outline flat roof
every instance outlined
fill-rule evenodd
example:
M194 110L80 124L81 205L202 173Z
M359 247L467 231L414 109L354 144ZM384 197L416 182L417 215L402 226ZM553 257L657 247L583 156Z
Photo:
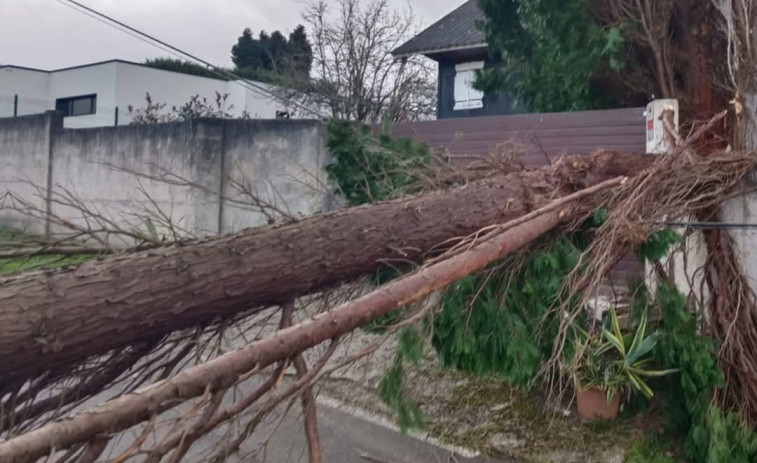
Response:
M9 68L19 69L47 73L52 73L90 67L98 66L113 63L118 63L138 66L155 70L176 73L184 75L225 81L226 79L204 76L200 76L183 72L165 69L131 61L120 59L111 59L102 61L67 67L49 70L20 66L10 64L0 65L0 69Z

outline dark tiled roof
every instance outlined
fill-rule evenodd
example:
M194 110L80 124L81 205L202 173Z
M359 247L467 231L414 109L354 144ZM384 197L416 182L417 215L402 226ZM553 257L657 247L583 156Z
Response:
M478 5L476 0L468 0L468 1L393 51L392 55L399 56L418 54L425 54L430 52L478 46L485 46L485 35L476 27L476 22L484 19L484 15Z

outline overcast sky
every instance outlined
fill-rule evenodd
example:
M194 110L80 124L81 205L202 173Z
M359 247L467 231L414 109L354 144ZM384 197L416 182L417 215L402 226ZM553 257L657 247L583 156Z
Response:
M288 32L301 22L300 14L309 0L77 0L82 3L216 64L230 65L230 49L244 28L249 26L256 34L262 29L267 31L280 30ZM0 0L0 64L9 64L46 69L51 69L116 58L141 61L148 57L166 56L166 53L68 7L55 0ZM409 0L414 12L426 26L464 2L464 0ZM408 0L389 0L395 8L407 8Z

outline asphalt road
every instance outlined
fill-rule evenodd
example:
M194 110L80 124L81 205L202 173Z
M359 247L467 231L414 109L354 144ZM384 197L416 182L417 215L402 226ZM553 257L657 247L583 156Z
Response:
M412 435L402 435L392 424L358 411L338 406L331 401L318 397L318 423L324 463L514 463L471 455L462 450L453 449ZM285 404L280 405L245 441L238 452L226 460L231 463L307 463L307 445L303 429L300 403L297 399L288 413L284 414ZM195 442L182 463L205 463L209 455L217 453L218 444L229 441L223 435L230 430L223 425ZM184 415L188 408L184 404L160 416L156 427L145 440L145 447L149 449L154 442L161 440L170 426L171 421ZM119 455L131 447L138 438L139 430L131 430L110 442L100 461L106 461ZM253 387L254 380L242 385L241 394ZM141 462L147 456L142 454L128 461ZM231 398L227 397L223 402L229 406ZM240 430L234 429L234 435Z
M455 462L466 463L505 463L501 460L494 460L481 457L467 458L448 449L409 435L404 435L382 424L364 418L320 402L318 408L318 421L324 462L355 463L449 463ZM276 425L272 423L267 424L267 429L257 433L255 439L250 439L244 446L240 455L250 452L247 457L236 461L286 463L307 462L307 447L302 426L300 408L292 410L276 429L264 450L259 445Z

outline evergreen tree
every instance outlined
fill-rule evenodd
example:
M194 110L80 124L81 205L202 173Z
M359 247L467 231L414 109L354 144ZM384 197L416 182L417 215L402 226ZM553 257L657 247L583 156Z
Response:
M617 70L622 67L621 56L624 42L618 27L600 27L595 21L587 0L478 0L486 18L482 26L492 53L502 60L502 67L479 74L477 85L484 90L504 89L514 94L532 111L559 111L591 109L615 105L601 89L598 77L603 71Z
M289 55L291 62L291 68L296 75L306 78L309 77L313 59L313 54L311 45L308 39L303 25L298 25L295 29L289 36L288 44L289 48Z
M308 40L303 26L298 26L290 35L288 40L280 31L275 31L270 34L262 30L256 39L250 29L245 29L232 48L232 59L238 71L246 77L269 81L307 79L313 58L311 45Z
M231 48L232 60L238 69L264 69L264 53L261 47L261 41L254 38L251 30L247 27L238 39L236 44ZM264 32L261 32L260 37L264 37Z
M266 55L265 69L272 72L279 74L287 73L288 49L288 44L286 39L282 33L278 31L274 31L270 36L265 44L261 43L263 49Z

